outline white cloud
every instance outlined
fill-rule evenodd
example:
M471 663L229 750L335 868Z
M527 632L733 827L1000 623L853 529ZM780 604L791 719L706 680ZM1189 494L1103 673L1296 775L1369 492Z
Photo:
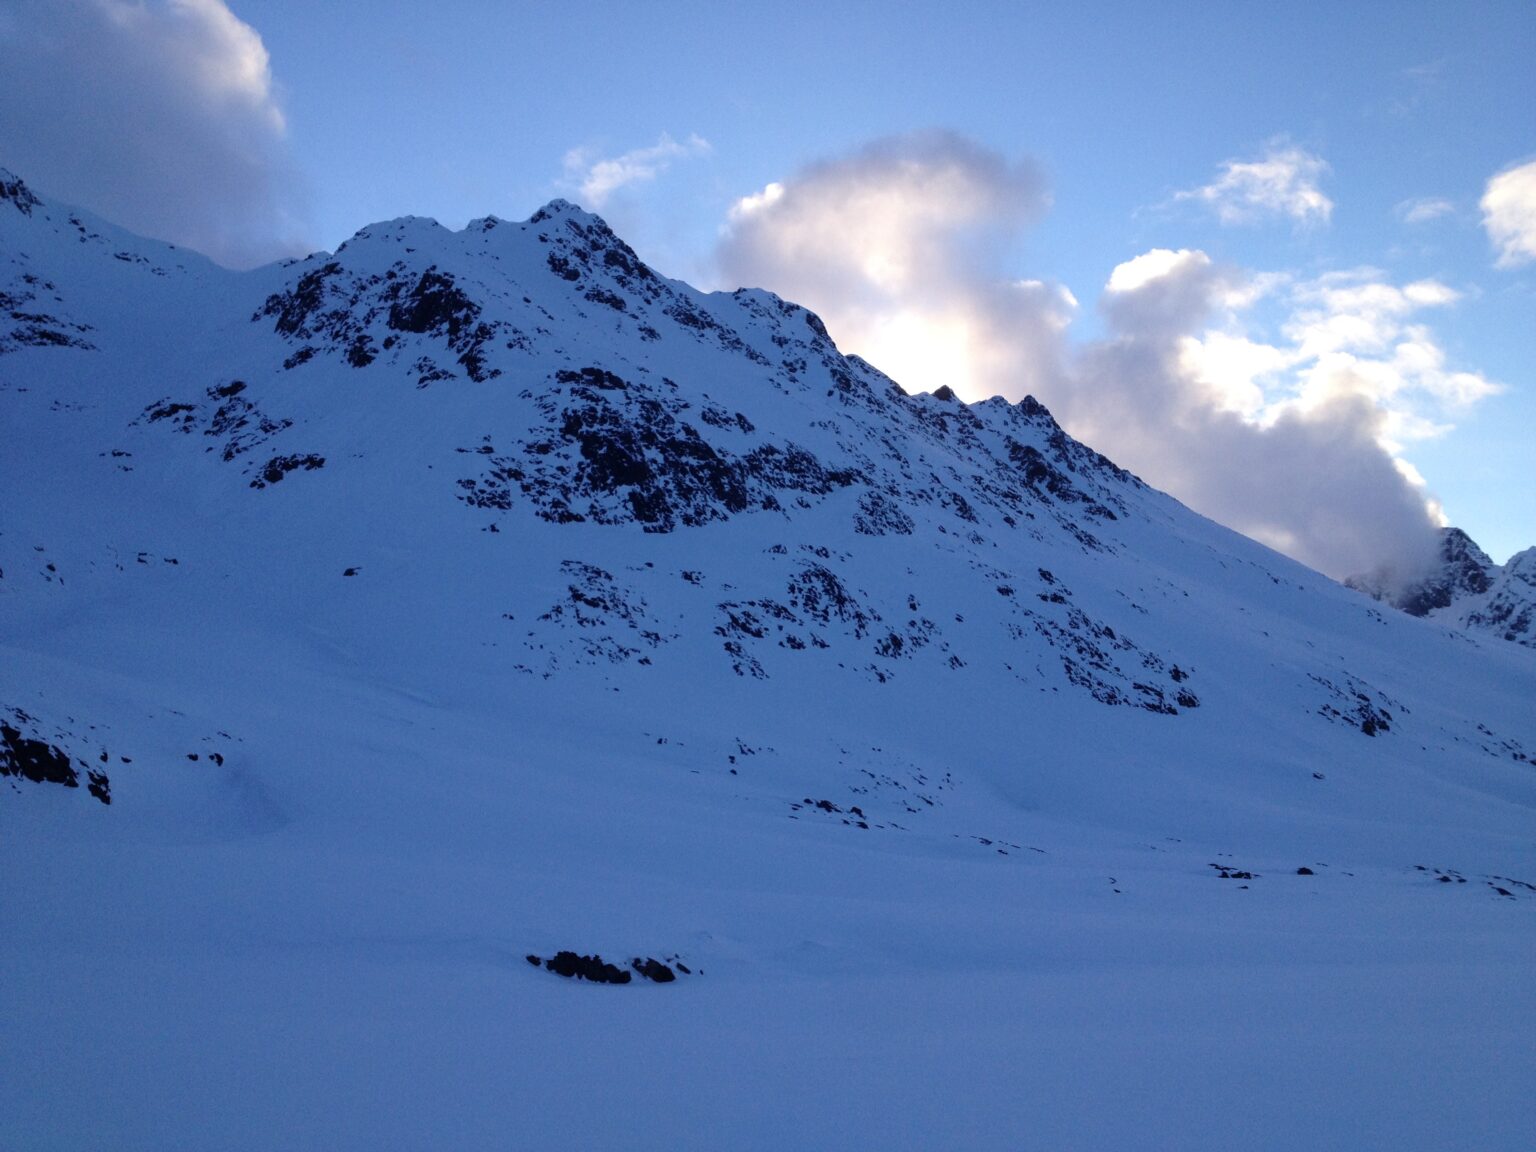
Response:
M1391 564L1403 572L1430 558L1442 515L1401 453L1405 446L1446 432L1457 414L1498 388L1481 374L1451 366L1425 319L1460 299L1455 289L1436 280L1401 282L1370 268L1306 278L1283 272L1253 273L1220 264L1198 249L1154 249L1112 269L1098 304L1109 332L1105 339L1073 345L1066 334L1077 304L1063 288L1011 276L998 263L1049 201L1037 175L955 136L938 134L882 141L850 156L813 166L736 203L718 257L730 284L762 285L820 311L842 348L860 352L914 392L948 384L967 399L1034 394L1052 408L1070 432L1203 512L1338 577Z
M1261 423L1271 423L1287 408L1314 412L1343 397L1365 398L1382 412L1381 443L1393 453L1405 443L1444 434L1453 426L1444 422L1503 388L1478 372L1451 369L1430 328L1417 319L1419 312L1456 304L1461 294L1433 279L1394 285L1378 270L1365 268L1288 283L1283 304L1289 310L1276 342L1256 340L1243 330L1246 304L1225 304L1224 326L1186 336L1183 354L1187 368L1219 394L1242 400L1230 406Z
M132 230L187 245L229 264L247 265L302 250L298 184L284 154L285 120L274 89L268 54L259 34L219 0L55 0L16 6L0 24L0 137L6 142L6 163L44 192L91 209Z
M654 145L632 150L614 158L595 158L588 149L574 149L566 154L564 165L567 182L574 186L582 204L589 209L601 209L613 193L626 186L653 180L668 168L674 160L710 152L710 143L693 133L680 143L664 132Z
M1246 224L1273 217L1287 217L1299 224L1326 223L1331 217L1333 202L1317 187L1329 166L1321 158L1298 147L1276 140L1261 158L1247 161L1230 160L1222 163L1219 178L1206 186L1177 193L1174 199L1199 201L1209 205L1223 224Z
M1107 283L1106 292L1118 294L1137 291L1154 280L1177 275L1184 269L1210 267L1210 259L1203 251L1154 249L1114 267Z
M880 140L847 157L816 165L735 202L717 255L722 274L731 284L763 285L834 320L834 334L843 347L885 367L899 366L904 384L915 392L948 385L972 397L1001 389L1003 381L1031 380L1059 371L1060 333L1076 310L1076 301L1066 289L1037 280L1008 278L995 265L995 255L1047 206L1048 197L1041 177L1029 164L1014 164L954 134L931 132Z
M1128 333L1141 333L1149 330L1185 332L1198 323L1219 302L1241 292L1239 276L1232 270L1215 264L1204 251L1154 249L1112 269L1099 305L1116 329Z
M1304 405L1294 395L1306 362L1297 346L1244 332L1241 316L1223 303L1237 296L1223 281L1239 274L1189 256L1166 275L1146 278L1134 289L1105 294L1100 303L1111 328L1110 337L1077 349L1071 377L1048 400L1071 432L1207 515L1336 576L1377 568L1387 561L1408 571L1425 561L1433 550L1432 522L1423 494L1405 479L1381 441L1388 422L1384 409L1359 391L1341 388Z
M1223 287L1223 271L1193 252L1152 252L1119 266L1100 303L1115 332L1112 339L1082 350L1072 394L1062 402L1063 414L1084 413L1073 431L1200 510L1336 576L1381 567L1412 572L1433 546L1428 529L1443 522L1443 514L1402 452L1413 443L1448 434L1454 417L1501 388L1478 372L1453 369L1421 314L1456 304L1458 292L1433 279L1396 283L1369 267L1305 280L1269 276L1263 293ZM1285 315L1273 334L1251 314L1257 300L1267 297ZM1162 275L1136 277L1125 287L1126 269L1166 268Z
M1268 393L1272 382L1293 365L1294 358L1281 348L1237 334L1213 330L1198 336L1184 336L1179 345L1179 371L1206 388L1214 406L1222 410L1235 412L1250 420L1261 421L1268 403Z
M1536 260L1536 160L1502 171L1489 180L1480 204L1483 214L1483 224L1499 253L1498 266L1509 267Z
M733 224L767 209L783 196L785 190L783 184L776 182L771 182L758 193L741 197L730 207L728 219Z
M1300 346L1302 354L1309 358L1340 350L1377 352L1386 349L1403 334L1405 317L1423 309L1453 304L1461 297L1456 291L1434 280L1420 280L1400 286L1391 284L1378 269L1362 268L1330 273L1296 285L1291 293L1295 309L1286 326L1287 335Z
M1411 225L1425 223L1454 213L1456 209L1453 202L1444 198L1418 198L1400 202L1394 210L1396 214L1403 222Z

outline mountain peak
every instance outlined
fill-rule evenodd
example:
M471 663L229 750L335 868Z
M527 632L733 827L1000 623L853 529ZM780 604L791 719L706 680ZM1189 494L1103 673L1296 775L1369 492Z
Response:
M1347 578L1345 585L1414 616L1450 619L1472 630L1493 632L1507 640L1536 647L1536 547L1517 554L1504 566L1496 565L1465 531L1453 526L1440 529L1437 559L1427 575L1405 585L1393 580L1391 573L1382 572Z
M10 201L22 214L30 216L33 208L40 205L41 201L20 178L4 168L0 166L0 201Z
M1455 602L1488 592L1498 568L1463 529L1452 526L1441 528L1435 564L1421 578L1404 584L1386 572L1348 578L1345 584L1395 606L1410 615L1422 617L1449 607Z
M1016 1060L1019 1006L1064 1004L1044 1024L1080 1038L1063 1067L1109 1062L1101 1096L1141 1071L1138 1027L1175 1011L1201 1023L1168 1067L1202 1069L1228 1004L1252 1001L1272 1030L1216 1035L1213 1049L1298 1087L1357 1074L1349 1052L1321 1067L1308 1037L1335 1035L1334 1006L1374 989L1364 1029L1388 1107L1429 1081L1451 1113L1442 1143L1517 1148L1521 1123L1481 1106L1520 1098L1534 1061L1494 1071L1438 1058L1442 1038L1418 1020L1459 1020L1496 1055L1529 1051L1529 922L1536 909L1536 656L1492 638L1529 631L1536 584L1490 588L1476 641L1369 601L1153 491L1062 430L1036 400L911 397L866 361L840 353L814 314L760 290L704 292L654 273L598 219L561 201L528 220L451 229L411 216L365 228L346 253L245 272L192 264L49 199L25 218L0 204L0 701L0 843L8 894L0 957L27 974L0 991L0 1051L15 1065L67 1033L74 1076L42 1077L9 1144L87 1146L100 1128L131 1148L168 1144L155 1092L165 1061L135 1059L172 1017L209 1044L152 1044L198 1084L171 1138L221 1146L303 1144L329 1053L366 1047L400 1055L380 1082L404 1102L370 1129L337 1111L338 1144L429 1143L447 1117L489 1131L520 1123L523 1097L554 1100L527 1144L568 1144L571 1121L598 1147L653 1130L659 1147L688 1141L643 1107L659 1082L716 1086L746 1137L782 1128L779 1097L825 1099L829 1126L875 1147L908 1133L901 1095L939 1102L916 1034L980 1069ZM823 1037L868 1080L893 1074L894 1111L842 1130L847 1094L794 1083L759 1092L752 1071L796 1067ZM293 1134L245 1115L246 1076L208 1079L198 1061L207 1045L249 1056L260 1090L288 1107ZM706 1000L732 1019L783 1013L777 1046L721 1038L689 1004ZM418 1056L449 1059L440 1083L468 1091L420 1106ZM253 1017L272 1035L319 1057L267 1059L247 1043ZM1170 1143L1212 1144L1250 1089L1223 1095L1214 1139L1174 1131ZM1012 1093L976 1124L1009 1143ZM510 1001L529 1041L461 1022L504 1017ZM1403 986L1437 995L1425 1013L1400 1013ZM1536 551L1505 566L1536 578ZM666 1016L660 1035L624 1022ZM1106 1003L1083 1029L1076 1007Z
M1054 418L1047 407L1032 395L1026 395L1018 402L1017 407L1024 416L1035 419L1044 419L1055 423Z
M612 230L601 217L584 209L580 206L562 198L555 198L534 213L529 219L529 224L537 224L564 219L572 220L583 226L597 225L604 231L612 235Z

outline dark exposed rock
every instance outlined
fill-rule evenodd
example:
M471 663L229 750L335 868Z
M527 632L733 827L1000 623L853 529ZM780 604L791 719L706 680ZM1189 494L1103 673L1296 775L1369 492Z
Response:
M64 751L43 741L25 736L19 729L9 724L0 723L0 775L16 776L38 783L52 783L75 789L79 784L78 773Z
M1077 486L1066 471L1050 462L1041 451L1032 445L1026 445L1010 439L1008 443L1009 458L1019 469L1025 484L1039 495L1046 495L1064 503L1080 504L1089 515L1111 520L1117 518L1113 511Z
M10 329L0 328L0 354L23 347L95 349L94 345L84 338L84 334L93 330L92 326L68 321L48 313L11 309L6 316L0 318L0 324L11 323Z
M1218 871L1218 879L1252 880L1260 877L1259 875L1247 870L1237 869L1233 867L1212 862L1209 866Z
M871 625L880 620L879 614L864 606L861 599L848 589L836 573L823 564L807 563L788 579L787 588L790 605L808 619L828 626L835 620L847 627L856 639L866 635Z
M247 386L243 381L236 380L207 388L203 402L174 401L166 397L148 406L135 423L157 423L165 421L181 433L191 433L201 426L204 435L222 440L221 458L228 462L268 441L274 436L292 426L292 420L269 418L245 394Z
M667 385L626 379L601 366L558 370L551 380L560 390L547 399L548 420L512 451L495 454L482 474L460 480L461 499L475 507L505 510L512 506L514 490L520 490L542 518L558 523L589 521L601 524L639 523L646 531L662 533L729 518L752 509L778 509L777 493L792 492L821 496L859 481L856 471L826 468L813 454L793 444L764 444L743 453L714 444L680 418L685 408Z
M1467 614L1466 622L1469 627L1487 630L1504 639L1530 647L1536 647L1536 547L1517 553L1504 565L1485 604Z
M1345 675L1342 684L1316 674L1309 674L1310 679L1328 691L1332 700L1319 706L1318 713L1335 722L1356 728L1365 735L1373 737L1391 731L1395 720L1387 698L1356 677ZM1389 701L1395 707L1402 708L1394 701Z
M642 959L637 957L631 961L631 966L640 976L657 983L669 983L676 980L676 975L671 967L666 964L651 958Z
M24 215L30 216L33 209L41 204L40 200L34 195L22 180L0 169L0 201L8 202Z
M1430 575L1404 588L1395 588L1381 575L1352 577L1345 581L1347 585L1393 605L1410 615L1425 616L1434 611L1448 607L1457 599L1486 592L1490 587L1496 567L1488 556L1458 527L1441 528L1436 568Z
M424 271L411 289L403 293L389 307L387 323L392 330L421 334L441 333L446 335L450 343L459 339L477 321L481 308L458 287L452 277L439 271L434 267Z
M313 334L312 329L319 320L327 302L329 283L344 273L340 262L333 261L305 273L290 291L269 296L257 317L275 317L274 328L280 334L291 337Z
M250 487L260 489L279 482L289 473L298 470L312 471L324 468L325 458L311 453L300 456L296 455L275 456L264 465L259 475L250 481Z
M180 416L188 416L182 423L190 423L190 414L196 413L196 406L189 403L164 400L152 405L145 410L145 419L152 423Z
M345 357L350 366L357 368L363 368L370 364L378 357L373 345L372 337L365 333L355 336L347 345L345 351Z
M568 581L564 596L536 618L538 627L526 634L529 651L543 653L565 647L564 656L544 655L546 675L555 671L567 658L577 664L625 663L632 660L644 666L651 661L647 653L673 638L661 633L645 599L604 569L577 560L562 561L561 571ZM550 644L549 626L565 634L567 645Z
M486 370L485 346L497 336L499 327L481 321L482 306L459 287L451 275L433 266L412 275L399 262L384 276L350 275L341 263L333 260L304 274L289 291L271 295L252 319L274 318L274 329L282 336L305 344L283 363L289 369L310 360L322 346L340 353L352 367L365 368L396 346L400 335L433 337L447 345L473 381L482 382L500 374L500 369ZM389 336L376 345L373 327L381 320Z
M1469 630L1487 632L1512 642L1536 648L1536 548L1514 555L1503 567L1497 565L1459 528L1441 528L1437 559L1431 573L1403 587L1388 571L1347 578L1345 584L1415 616L1435 615L1456 620Z
M596 983L615 984L627 984L631 982L631 973L605 961L598 955L580 955L572 951L562 950L544 963L548 970L564 977L577 978Z
M584 980L595 983L624 985L632 982L632 972L651 982L662 984L676 982L678 971L691 976L692 970L675 955L668 956L665 961L650 957L634 957L629 964L629 970L605 961L598 954L586 955L569 950L563 950L547 960L531 953L526 955L525 960L534 967L543 967L560 976Z
M621 312L627 311L627 302L624 297L610 291L600 288L591 288L584 295L584 300L605 305Z
M859 511L854 520L855 531L860 534L874 536L897 535L911 535L915 529L915 522L902 508L898 501L875 489L870 489L859 498Z

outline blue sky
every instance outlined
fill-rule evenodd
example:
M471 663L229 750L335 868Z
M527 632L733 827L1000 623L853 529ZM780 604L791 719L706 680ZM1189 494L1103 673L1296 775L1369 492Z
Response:
M751 276L822 311L839 341L915 387L934 387L957 339L971 358L955 380L965 395L1042 393L1076 433L1203 510L1326 568L1346 555L1307 528L1305 502L1277 510L1337 411L1343 440L1364 430L1499 561L1536 540L1536 267L1516 234L1492 235L1482 202L1497 175L1536 161L1536 10L1530 3L1151 4L852 4L300 3L289 0L22 0L0 27L0 161L50 193L235 261L338 243L367 222L411 213L456 226L487 212L521 220L553 195L588 201L660 271L714 288ZM1374 500L1402 501L1367 446L1359 476L1329 464L1376 521ZM1121 284L1186 302L1157 329L1105 285L1122 265ZM862 212L851 243L793 262L784 255L846 211ZM1133 395L1084 383L1090 370L1136 374L1163 373ZM203 206L221 225L244 214L239 240L187 232ZM1181 432L1148 403L1133 428L1122 411L1151 395L1186 411ZM1501 211L1519 227L1530 189L1511 180ZM1307 425L1288 441L1252 433L1289 415ZM773 183L789 195L754 212L749 201ZM178 166L175 193L157 192L154 173ZM924 198L976 198L946 216ZM1190 436L1222 441L1222 451L1192 452ZM920 287L940 284L975 317ZM1252 425L1190 412L1203 403ZM878 181L902 183L871 201Z

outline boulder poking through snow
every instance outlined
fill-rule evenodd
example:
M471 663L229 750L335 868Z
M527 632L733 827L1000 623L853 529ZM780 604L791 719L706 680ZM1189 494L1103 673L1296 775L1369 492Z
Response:
M632 982L632 973L616 965L604 961L599 954L585 955L563 949L547 960L531 953L526 956L527 962L536 967L543 967L558 975L604 984L627 984ZM650 981L662 984L676 982L678 971L690 975L692 971L675 956L668 957L670 964L651 957L634 957L629 965L634 972Z

